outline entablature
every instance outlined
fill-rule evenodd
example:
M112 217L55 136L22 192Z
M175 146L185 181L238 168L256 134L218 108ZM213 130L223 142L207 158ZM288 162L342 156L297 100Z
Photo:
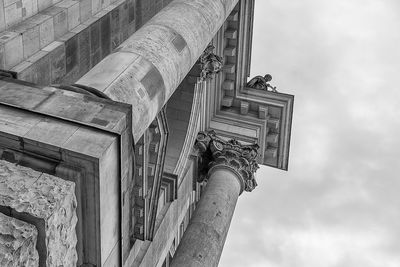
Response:
M210 82L211 90L208 91L207 100L209 105L206 128L214 130L223 138L236 138L245 143L252 143L257 142L260 146L259 163L287 171L288 163L292 117L294 96L287 94L254 89L246 86L250 70L251 53L254 6L254 0L241 0L232 12L213 40L213 44L216 48L217 54L224 56L224 66L220 74Z

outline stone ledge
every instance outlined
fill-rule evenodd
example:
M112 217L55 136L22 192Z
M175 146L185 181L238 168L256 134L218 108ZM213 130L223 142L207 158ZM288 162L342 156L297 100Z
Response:
M100 6L101 9L85 14L89 11L83 5L83 1L64 0L13 26L0 33L0 51L4 52L4 57L0 57L0 69L12 70L18 73L18 78L27 81L44 85L52 83L71 83L75 81L107 55L110 51L115 49L119 44L135 31L134 21L129 21L128 0L105 1L106 5ZM83 8L86 13L80 14Z
M37 234L38 236L37 230L35 226L17 219L5 215L0 212L0 266L14 267L21 266L38 266L39 262L39 257L36 248Z
M0 161L0 206L9 207L9 216L31 221L38 229L39 234L38 239L45 239L45 248L41 246L37 248L40 256L41 266L45 262L47 266L75 266L77 261L76 243L77 239L75 228L77 221L76 210L77 204L75 196L75 183L66 181L54 176L39 172L4 161ZM42 225L38 221L44 222Z

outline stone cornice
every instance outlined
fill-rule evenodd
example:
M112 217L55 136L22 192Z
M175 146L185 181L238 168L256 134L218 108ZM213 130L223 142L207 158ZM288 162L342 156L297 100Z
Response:
M221 138L228 139L233 137L247 144L256 143L260 144L258 163L288 171L289 153L292 119L294 96L287 94L254 89L246 86L250 70L252 34L254 7L254 0L241 0L232 12L219 32L213 40L213 44L216 48L216 53L224 55L224 65L220 74L209 82L211 90L206 93L209 105L205 129L214 129Z
M258 150L259 146L257 144L249 145L244 145L233 139L226 141L218 137L214 131L208 131L204 132L199 132L196 139L195 146L198 150L200 157L200 178L205 179L207 174L214 169L222 167L231 169L237 175L240 180L241 186L241 192L244 190L249 192L253 190L257 185L254 175L259 167L257 163Z

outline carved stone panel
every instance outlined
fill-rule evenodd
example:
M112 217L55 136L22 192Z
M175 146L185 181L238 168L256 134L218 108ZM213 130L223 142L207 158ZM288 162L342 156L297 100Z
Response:
M39 266L39 257L36 249L37 235L37 230L35 226L17 219L7 216L0 212L0 266Z
M77 252L76 248L77 238L75 228L77 221L76 209L77 205L77 201L75 195L75 184L57 177L36 171L4 161L0 161L0 211L11 217L28 221L35 225L38 230L38 249L40 266L75 266L77 261Z

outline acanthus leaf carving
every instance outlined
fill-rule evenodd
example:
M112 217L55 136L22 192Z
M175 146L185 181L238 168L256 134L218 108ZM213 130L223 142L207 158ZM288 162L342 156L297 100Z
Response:
M202 131L198 133L195 145L200 155L199 161L200 180L207 179L208 171L212 168L218 166L226 166L234 170L239 173L243 184L244 190L249 192L253 190L257 185L254 175L259 167L257 161L259 144L243 145L235 139L233 139L226 141L218 137L214 131Z

